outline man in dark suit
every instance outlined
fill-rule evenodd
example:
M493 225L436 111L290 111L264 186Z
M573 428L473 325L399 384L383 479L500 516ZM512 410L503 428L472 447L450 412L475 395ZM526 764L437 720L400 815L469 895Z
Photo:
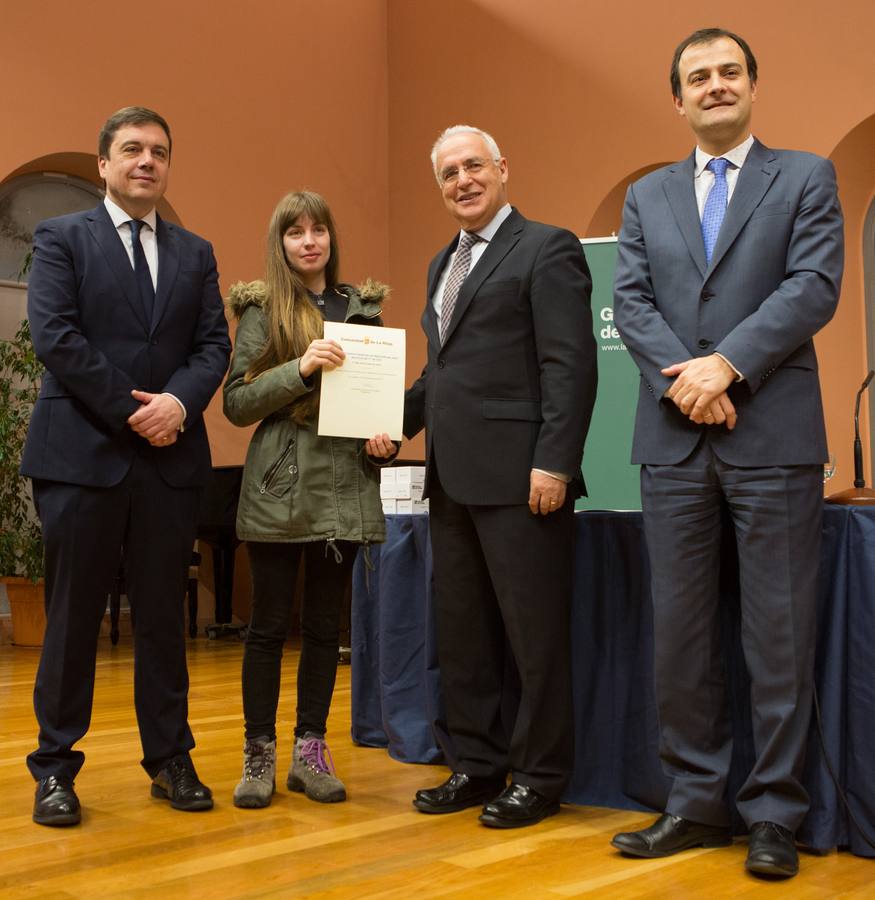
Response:
M144 756L142 764L152 778L152 796L169 800L176 809L195 810L212 807L211 792L198 780L188 752L195 745L187 721L187 676L183 623L183 596L195 533L199 491L210 473L210 455L202 413L226 371L230 346L212 250L208 242L158 217L154 208L166 190L171 148L169 126L155 111L130 106L111 116L99 137L99 171L106 184L106 200L94 210L44 221L34 235L34 263L28 287L28 311L36 353L47 368L29 430L20 472L32 478L34 498L45 540L47 629L33 697L40 728L38 747L27 759L37 786L33 817L41 825L71 825L80 822L80 805L72 785L85 757L72 747L88 729L93 695L97 638L109 589L122 564L131 608L135 650L134 697Z
M843 265L843 228L832 163L809 153L770 150L752 137L749 124L757 90L756 62L745 40L719 28L691 34L676 50L671 77L675 108L696 134L697 148L686 160L647 175L628 189L615 280L615 322L642 375L631 462L640 463L644 520L652 573L655 639L655 677L663 768L673 781L665 812L651 828L615 836L613 845L632 855L658 858L695 846L714 846L730 842L727 778L732 748L718 620L721 520L731 518L738 548L743 646L750 677L756 761L735 800L751 833L746 868L756 874L791 877L799 869L794 837L809 805L800 779L812 703L816 590L822 507L822 464L828 457L813 335L831 319L838 299Z
M448 726L456 754L451 777L436 789L418 791L413 804L424 813L446 813L485 803L480 821L495 828L531 825L556 812L573 762L569 632L574 499L585 492L580 467L597 381L590 306L591 281L580 243L571 232L527 220L506 202L507 163L490 135L465 125L445 130L433 147L432 164L446 206L463 230L433 259L428 272L428 297L422 322L428 341L428 361L421 377L406 393L404 435L412 436L425 426L427 450L426 494L430 504L439 663ZM513 722L506 721L509 672L519 673L520 695Z

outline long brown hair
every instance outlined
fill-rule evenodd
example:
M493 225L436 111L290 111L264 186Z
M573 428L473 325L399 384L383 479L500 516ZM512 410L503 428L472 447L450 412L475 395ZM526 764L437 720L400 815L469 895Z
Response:
M303 216L308 216L314 223L326 226L330 239L330 254L325 270L326 289L338 283L339 255L335 224L329 208L323 197L312 191L292 192L282 198L274 210L268 230L265 280L267 296L264 308L267 321L268 336L264 347L245 375L245 381L251 381L266 371L303 355L310 343L323 335L323 318L310 299L303 281L287 261L283 241L286 230ZM313 417L318 406L318 390L314 390L295 401L291 408L292 418L301 425Z

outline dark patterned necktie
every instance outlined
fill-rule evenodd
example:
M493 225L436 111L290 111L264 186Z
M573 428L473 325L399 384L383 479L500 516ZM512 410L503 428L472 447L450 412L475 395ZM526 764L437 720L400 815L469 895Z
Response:
M141 220L133 219L129 221L133 248L134 268L135 274L139 289L146 323L151 325L154 308L155 292L151 274L140 238L141 227L147 223Z
M441 343L443 342L451 320L459 291L470 269L471 259L471 251L474 244L481 240L478 235L465 232L460 238L455 257L447 278L443 292L439 328Z
M707 197L703 211L701 225L705 249L706 261L709 265L725 214L728 202L728 184L726 178L726 171L731 164L726 158L714 158L709 161L705 168L714 173L714 182Z

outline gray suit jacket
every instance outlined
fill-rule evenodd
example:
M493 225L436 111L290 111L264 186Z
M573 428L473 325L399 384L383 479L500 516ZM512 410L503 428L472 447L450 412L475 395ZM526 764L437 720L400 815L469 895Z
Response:
M813 335L831 319L837 305L843 267L843 224L832 163L811 153L770 149L755 141L740 172L709 267L706 263L694 188L694 156L645 176L629 188L625 203L614 289L615 324L642 373L631 462L671 465L682 461L697 444L703 428L708 427L713 451L727 464L739 466L818 464L827 459L826 438ZM663 396L673 380L659 373L667 365L717 352L726 357L745 378L728 389L739 416L736 428L695 425Z

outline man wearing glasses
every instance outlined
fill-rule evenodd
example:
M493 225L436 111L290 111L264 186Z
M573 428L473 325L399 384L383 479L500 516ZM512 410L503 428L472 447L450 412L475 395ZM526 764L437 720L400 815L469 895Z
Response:
M427 450L426 494L430 500L438 648L447 724L453 744L450 777L438 788L418 791L413 804L422 812L442 814L484 804L480 822L498 828L527 826L557 812L573 760L570 672L569 615L571 589L574 499L585 492L580 465L598 380L590 306L591 280L581 245L571 232L527 220L507 203L508 165L491 136L471 126L454 126L440 135L432 151L432 165L446 208L462 229L430 263L423 325L428 341L428 365L406 396L404 434L411 437L425 427Z

